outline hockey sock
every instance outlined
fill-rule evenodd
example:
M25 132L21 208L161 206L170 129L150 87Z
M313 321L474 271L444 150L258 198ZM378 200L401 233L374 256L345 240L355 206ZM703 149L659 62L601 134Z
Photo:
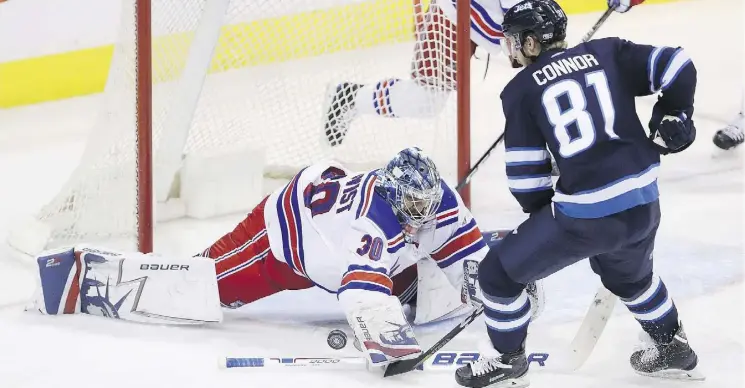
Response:
M522 291L519 296L512 298L501 298L484 294L484 307L485 321L490 339L494 348L502 354L507 353L514 352L520 349L525 341L531 316L531 308L529 299L526 292Z
M667 343L671 342L678 328L678 313L675 305L669 295L665 285L658 276L654 275L651 280L645 288L635 296L631 298L620 298L641 325L644 331L648 333L653 340L658 343Z
M516 282L509 277L496 250L492 248L479 265L478 279L483 295L484 311L488 334L495 349L503 354L519 350L525 340L531 315L531 308L528 296L524 290L525 286Z
M360 114L376 114L383 117L416 118L432 118L442 111L448 96L449 92L438 88L423 86L411 79L387 79L374 84L369 84L360 88L356 96L355 104Z

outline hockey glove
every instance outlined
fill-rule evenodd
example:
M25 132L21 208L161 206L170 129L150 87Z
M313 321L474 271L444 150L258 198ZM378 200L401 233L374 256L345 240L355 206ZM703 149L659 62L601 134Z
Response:
M650 132L650 138L653 142L658 150L662 155L666 155L670 153L677 153L683 151L691 145L695 139L696 135L696 131L694 123L690 117L691 113L679 111L675 112L664 112L657 104L653 110L652 117L649 124Z
M646 0L608 0L607 3L609 8L615 8L616 12L624 13L634 6L638 5L644 2Z

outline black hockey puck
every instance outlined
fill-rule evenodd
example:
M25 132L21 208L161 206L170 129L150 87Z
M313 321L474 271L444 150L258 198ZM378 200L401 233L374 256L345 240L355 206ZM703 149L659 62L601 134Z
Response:
M347 343L347 336L342 330L336 329L330 332L327 339L327 342L330 347L334 349L339 350L345 347Z

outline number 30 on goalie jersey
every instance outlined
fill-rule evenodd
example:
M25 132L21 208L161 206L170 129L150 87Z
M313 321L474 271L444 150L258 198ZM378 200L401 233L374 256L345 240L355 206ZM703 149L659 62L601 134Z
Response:
M464 275L461 260L468 258L478 261L485 256L487 249L475 221L456 192L442 182L443 198L437 212L436 220L417 234L410 245L405 242L401 224L391 206L374 190L378 183L376 171L352 172L337 164L319 164L309 167L296 177L298 189L302 187L301 211L298 229L302 230L303 269L302 274L327 291L340 294L353 290L391 295L392 285L391 278L424 257L430 256L445 273L454 286L460 287Z

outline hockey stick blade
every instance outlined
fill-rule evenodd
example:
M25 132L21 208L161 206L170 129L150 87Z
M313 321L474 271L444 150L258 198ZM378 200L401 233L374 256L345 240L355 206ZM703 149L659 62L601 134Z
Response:
M430 348L419 356L413 359L393 362L387 366L383 377L389 377L409 372L414 370L424 363L427 359L435 354L476 319L480 315L484 312L484 305L479 305L475 310L458 325L449 332Z
M564 362L563 368L572 371L579 369L586 361L592 353L612 314L616 303L617 297L604 287L600 287L597 292L589 309L575 336L570 345L569 350Z

